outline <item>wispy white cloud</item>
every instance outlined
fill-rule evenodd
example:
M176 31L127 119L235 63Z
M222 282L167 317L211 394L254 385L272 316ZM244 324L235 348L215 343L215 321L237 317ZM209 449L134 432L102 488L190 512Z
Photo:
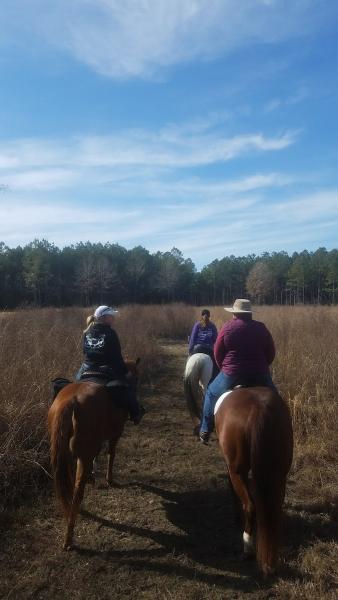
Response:
M282 103L281 99L277 98L273 98L263 106L263 112L269 113L274 111L278 109L282 104Z
M307 86L302 85L297 87L292 93L288 95L284 98L273 98L263 106L263 112L267 113L272 112L280 108L284 108L293 105L300 104L310 97L310 92Z
M0 201L0 238L10 245L29 242L35 237L46 237L60 246L87 240L105 242L117 242L128 247L140 244L152 251L163 250L176 246L200 266L216 258L231 254L242 254L285 249L291 251L323 245L333 247L338 224L338 188L306 194L294 195L286 190L281 199L273 202L267 200L264 194L253 194L227 195L222 202L209 202L201 198L189 198L184 202L162 203L159 211L155 201L135 208L121 202L99 203L85 207L69 200L58 202L56 211L53 201L27 201L19 197L13 197L10 203Z
M164 67L194 60L209 60L244 46L259 42L274 43L292 36L301 36L319 27L324 20L329 20L334 8L332 3L326 6L325 15L316 0L226 0L136 0L58 0L52 3L45 0L3 0L2 13L3 28L0 32L5 38L13 29L30 38L32 30L50 43L67 50L79 60L102 74L119 79L138 77L155 77Z
M274 137L256 133L227 137L221 130L209 131L203 123L203 131L188 134L184 124L181 129L177 126L166 127L156 133L144 130L128 131L110 136L73 138L56 140L30 139L17 140L0 143L0 183L14 189L21 190L70 188L78 183L101 184L130 176L132 170L137 168L137 177L148 175L151 171L170 170L203 167L225 162L237 157L253 153L283 150L293 144L297 138L297 132L286 132Z

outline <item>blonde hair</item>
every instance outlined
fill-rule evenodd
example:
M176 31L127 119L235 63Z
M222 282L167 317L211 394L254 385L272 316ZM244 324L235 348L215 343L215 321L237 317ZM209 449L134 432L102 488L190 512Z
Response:
M96 320L94 314L90 315L86 318L86 329L82 332L86 334L91 327L95 321Z

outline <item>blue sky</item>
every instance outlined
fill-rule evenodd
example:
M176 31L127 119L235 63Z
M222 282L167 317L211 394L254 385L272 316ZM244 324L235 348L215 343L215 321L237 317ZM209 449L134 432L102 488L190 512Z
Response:
M2 0L0 18L0 239L11 247L43 237L61 246L85 240L118 243L128 248L141 244L151 251L168 250L176 246L199 267L221 256L284 250L290 252L320 247L337 248L338 214L338 84L338 3L321 0L128 0Z

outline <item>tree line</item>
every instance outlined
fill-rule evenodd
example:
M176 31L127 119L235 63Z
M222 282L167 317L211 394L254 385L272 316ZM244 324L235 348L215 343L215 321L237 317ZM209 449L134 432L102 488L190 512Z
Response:
M81 243L60 249L46 240L35 240L24 247L11 248L0 242L0 305L2 309L28 305L41 306L62 306L104 304L184 302L201 305L231 304L236 297L249 297L257 303L280 304L310 303L315 304L336 304L338 300L338 249L327 251L324 247L312 252L305 251L290 255L284 251L237 257L232 255L213 261L198 272L190 258L186 259L180 250L174 247L171 251L150 253L146 248L139 246L129 250L117 244Z

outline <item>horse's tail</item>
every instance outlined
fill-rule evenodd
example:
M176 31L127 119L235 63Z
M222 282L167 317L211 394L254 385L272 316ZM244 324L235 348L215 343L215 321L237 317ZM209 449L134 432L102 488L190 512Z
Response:
M251 436L251 466L254 488L254 499L256 514L256 534L257 558L258 564L265 574L273 572L277 561L282 515L282 506L285 492L286 470L283 464L283 457L285 443L283 439L283 429L280 421L283 417L279 410L275 410L272 402L259 408L256 416L254 429Z
M201 418L200 416L197 399L195 396L194 390L197 388L193 385L189 376L185 376L183 380L184 390L185 397L187 406L190 416L192 420Z
M60 407L54 418L51 430L51 464L54 475L55 490L58 498L60 501L67 516L71 505L73 495L75 471L75 458L71 448L71 439L75 432L75 421L73 417L77 404L76 398L72 398L66 405Z

